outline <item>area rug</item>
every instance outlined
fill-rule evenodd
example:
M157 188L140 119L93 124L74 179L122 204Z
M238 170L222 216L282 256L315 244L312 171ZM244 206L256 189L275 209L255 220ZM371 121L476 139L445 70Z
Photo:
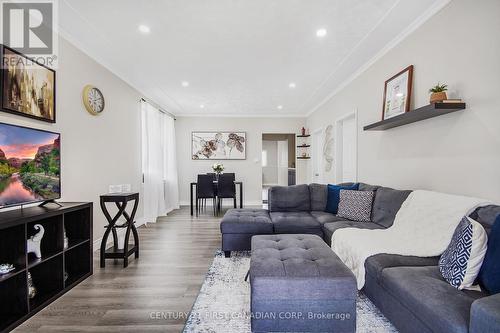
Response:
M232 252L231 258L225 258L222 251L217 251L213 263L208 272L202 287L184 328L184 332L237 333L250 333L250 284L244 280L248 271L250 262L250 252ZM357 332L368 333L397 332L393 325L384 317L373 303L363 294L359 292L357 303Z

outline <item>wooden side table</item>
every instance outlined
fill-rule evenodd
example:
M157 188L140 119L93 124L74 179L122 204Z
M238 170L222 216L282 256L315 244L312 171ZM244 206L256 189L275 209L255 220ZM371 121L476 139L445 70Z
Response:
M100 206L108 222L108 226L106 226L106 230L102 239L100 250L100 266L101 268L105 267L105 259L123 259L124 268L128 267L128 258L131 254L135 253L135 258L139 258L139 239L134 219L138 207L139 199L139 193L117 193L115 194L106 194L100 196ZM126 228L124 244L123 250L118 248L118 239L116 229L119 228ZM111 216L106 206L106 203L114 203L118 209L118 211L114 217ZM111 232L113 236L114 246L108 249L106 249L107 240ZM134 205L132 211L129 216L126 210L127 205L129 201L134 201ZM128 244L131 230L134 238L134 245L130 249ZM120 225L115 224L122 215L126 221Z

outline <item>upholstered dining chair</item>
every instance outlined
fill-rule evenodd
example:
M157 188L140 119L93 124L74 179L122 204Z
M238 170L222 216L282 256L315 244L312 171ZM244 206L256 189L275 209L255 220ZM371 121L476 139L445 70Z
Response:
M235 173L224 173L219 175L218 183L217 188L217 205L219 212L222 208L223 199L229 199L229 198L233 199L233 204L235 209L237 207L236 200L236 194L235 177Z
M197 206L196 216L198 216L201 207L206 207L206 199L212 199L212 204L214 213L214 217L216 214L216 208L217 204L216 199L216 195L214 187L214 182L213 184L214 178L210 175L206 175L200 174L197 178L196 194Z

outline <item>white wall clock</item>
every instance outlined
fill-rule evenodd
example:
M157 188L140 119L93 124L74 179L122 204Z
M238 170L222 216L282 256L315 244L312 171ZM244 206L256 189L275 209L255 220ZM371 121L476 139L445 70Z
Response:
M94 115L98 115L102 113L105 107L105 101L103 93L97 88L91 85L88 85L84 87L82 96L84 105L86 109L90 114Z

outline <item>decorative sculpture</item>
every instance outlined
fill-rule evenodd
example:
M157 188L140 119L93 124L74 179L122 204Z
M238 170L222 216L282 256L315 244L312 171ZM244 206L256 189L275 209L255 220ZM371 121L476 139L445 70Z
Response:
M43 226L39 224L34 224L34 228L39 231L34 235L30 237L27 242L27 252L30 253L34 253L37 258L41 258L42 256L40 247L42 239L44 235L44 230Z
M64 249L67 249L69 245L69 240L66 234L66 232L64 229L63 237L64 243L63 245Z
M30 272L28 270L28 295L30 299L32 299L36 296L37 292L37 290L33 283L32 277Z
M332 125L328 125L325 130L325 135L323 149L323 156L325 163L324 162L325 171L327 172L331 171L333 163L333 155L332 153L334 141L333 138L333 127Z

